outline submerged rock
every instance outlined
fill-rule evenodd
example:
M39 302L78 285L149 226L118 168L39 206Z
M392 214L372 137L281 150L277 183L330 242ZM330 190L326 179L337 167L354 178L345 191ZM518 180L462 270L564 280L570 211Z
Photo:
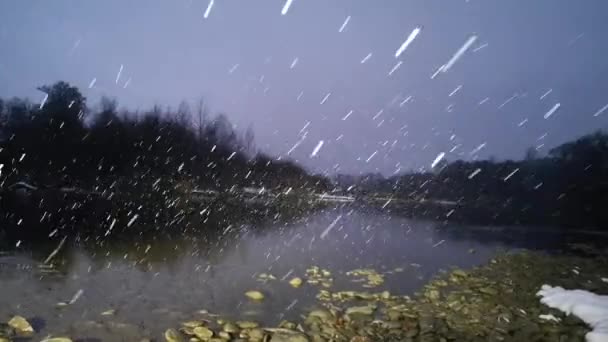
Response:
M111 316L115 314L115 310L114 309L111 309L107 310L101 313L102 316Z
M259 291L256 290L246 291L245 295L249 298L256 301L260 301L264 299L265 297L263 293Z
M205 327L200 326L193 329L193 334L198 338L204 341L205 341L213 337L214 333L213 331L206 327Z
M169 329L165 331L164 336L166 341L169 342L183 342L184 340L182 336L179 332L174 329Z
M301 278L297 277L295 277L289 281L289 283L292 287L297 288L301 286L303 282Z
M234 324L230 322L226 322L223 326L223 331L227 332L228 333L237 333L239 332L239 328Z

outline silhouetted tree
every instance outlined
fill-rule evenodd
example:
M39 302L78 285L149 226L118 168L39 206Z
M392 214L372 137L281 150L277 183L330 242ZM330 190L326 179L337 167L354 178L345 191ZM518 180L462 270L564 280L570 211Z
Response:
M171 179L171 183L189 183L194 186L229 188L233 185L249 184L253 181L262 186L294 186L308 184L306 178L310 176L297 165L287 162L280 163L269 160L265 163L259 163L247 153L253 153L254 139L253 129L249 128L241 139L226 115L220 114L212 120L208 120L208 111L202 98L197 105L195 123L188 103L182 102L175 111L168 109L164 111L157 105L148 111L140 112L123 111L119 116L117 102L106 97L102 98L96 110L88 110L86 100L77 89L64 82L59 82L50 86L39 87L47 96L43 104L33 105L26 100L16 99L2 102L0 108L0 149L0 162L12 166L12 181L22 180L25 176L30 181L43 185L76 185L130 189L141 188L142 192L149 191L149 186L161 178ZM86 112L93 114L88 126L83 121Z
M255 154L255 142L254 144L255 137L253 129L251 125L250 125L245 132L243 139L243 143L245 150L246 153L251 154Z
M538 150L537 149L533 147L529 147L526 151L525 155L524 160L529 161L531 161L537 159L539 156Z

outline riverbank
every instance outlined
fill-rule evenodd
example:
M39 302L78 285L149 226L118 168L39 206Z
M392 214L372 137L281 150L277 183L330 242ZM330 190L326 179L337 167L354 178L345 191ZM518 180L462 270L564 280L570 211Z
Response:
M561 256L525 252L505 255L492 259L488 264L469 271L456 269L438 276L413 297L395 295L386 291L376 292L341 291L336 293L321 287L318 294L318 307L310 311L302 322L283 322L274 328L259 328L251 322L234 329L234 324L215 317L200 315L193 317L194 321L185 322L182 326L166 331L167 341L178 341L179 337L194 336L200 339L202 331L209 336L236 337L252 340L261 340L267 336L273 341L518 341L583 341L585 335L590 329L575 316L567 316L541 304L536 294L543 284L548 283L572 289L583 289L602 294L608 294L608 280L599 275L608 275L608 262L604 259ZM362 270L359 274L368 279L375 277L373 270ZM197 331L193 326L200 326Z
M497 200L446 200L429 198L413 199L394 197L386 193L382 196L370 197L357 197L356 202L364 206L368 206L395 215L417 219L427 219L462 224L485 225L529 225L551 227L567 230L577 230L582 229L599 232L605 232L606 223L608 219L599 217L598 215L573 206L557 206L548 207L524 201L518 202L508 198Z
M608 295L608 264L605 254L598 256L551 255L538 252L520 252L503 254L492 259L487 263L469 270L453 269L440 273L412 297L390 292L383 288L384 279L391 274L413 266L409 265L389 270L359 269L345 273L358 289L362 283L365 290L339 291L334 289L335 271L311 265L304 273L281 278L270 274L258 274L257 278L264 286L241 294L243 301L249 302L248 307L263 306L273 288L288 286L297 291L313 290L316 294L316 303L303 313L300 319L282 321L273 328L252 320L245 314L238 316L223 316L221 312L209 312L203 308L193 313L178 326L168 326L163 336L151 336L138 331L136 327L129 324L94 322L76 324L68 331L59 331L50 326L43 329L50 336L71 338L75 340L89 337L87 331L94 336L108 327L115 332L114 338L119 338L121 329L125 339L147 341L283 341L294 342L317 341L543 341L582 341L589 328L575 316L567 316L541 304L536 294L542 285L547 283L572 289L577 288ZM28 335L3 324L0 336L6 339ZM113 316L112 311L101 315Z

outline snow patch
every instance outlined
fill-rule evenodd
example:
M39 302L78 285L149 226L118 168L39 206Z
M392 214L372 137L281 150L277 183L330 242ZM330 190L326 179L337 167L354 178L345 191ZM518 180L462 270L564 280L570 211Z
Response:
M551 314L542 314L538 316L540 319L550 321L559 322L562 320L558 318Z
M608 341L608 296L595 294L584 290L567 290L561 287L554 287L547 285L543 285L537 295L542 297L540 302L548 306L560 310L568 315L572 314L581 319L592 328L592 331L586 334L586 342L604 342Z

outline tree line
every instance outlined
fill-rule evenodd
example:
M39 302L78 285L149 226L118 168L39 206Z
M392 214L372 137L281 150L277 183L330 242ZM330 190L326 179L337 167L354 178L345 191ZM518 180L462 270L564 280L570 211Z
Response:
M254 136L251 127L243 133L237 132L224 114L211 117L202 99L193 109L184 102L175 110L155 106L147 111L118 110L118 104L113 100L103 97L97 109L88 107L86 99L77 88L65 82L58 82L52 85L38 88L46 95L39 105L20 98L0 101L0 162L3 166L0 182L3 187L23 180L38 187L78 186L98 189L128 187L144 184L150 184L159 179L168 183L185 182L194 187L225 189L235 186L256 186L270 188L326 188L328 184L326 178L310 175L301 167L292 162L277 160L255 151Z
M367 175L356 182L360 194L389 193L396 197L418 201L422 199L437 199L458 202L454 212L450 212L451 218L457 217L473 223L510 223L547 224L564 226L605 228L608 223L608 211L605 207L608 202L608 133L600 130L553 148L543 157L533 148L528 149L521 160L507 160L443 161L430 171L406 173L387 178L376 175ZM434 218L445 219L447 214L443 212Z

